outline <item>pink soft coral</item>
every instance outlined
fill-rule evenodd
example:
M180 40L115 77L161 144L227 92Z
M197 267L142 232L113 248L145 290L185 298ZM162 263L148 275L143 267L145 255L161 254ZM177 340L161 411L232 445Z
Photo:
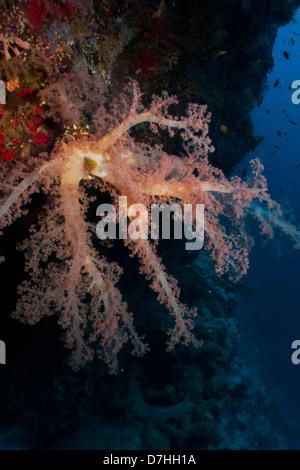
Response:
M266 182L261 172L263 168L259 161L252 161L253 171L247 184L236 177L228 181L222 172L209 164L208 155L213 149L208 134L209 114L205 105L190 104L184 117L173 117L168 110L178 102L166 93L159 97L154 96L148 109L143 107L138 86L134 82L120 98L111 105L110 112L101 104L102 122L99 113L95 111L97 127L88 140L77 140L58 144L50 157L46 155L6 165L1 177L2 204L0 209L1 229L10 224L23 213L23 204L29 200L30 195L41 189L51 196L46 213L32 230L31 237L23 246L29 248L26 267L30 279L23 282L19 289L20 298L13 316L32 325L45 316L57 313L60 324L65 331L66 346L72 349L72 364L76 369L92 358L95 351L108 364L111 374L117 371L117 356L124 343L130 339L135 354L143 355L148 347L135 331L132 315L127 309L116 286L121 270L117 265L109 263L92 245L90 229L85 216L89 201L80 182L87 180L100 189L109 188L113 195L127 196L128 204L141 203L149 206L154 196L156 202L176 201L181 204L205 204L206 249L210 250L219 274L227 272L234 279L238 279L247 271L249 251L253 243L245 227L245 217L249 214L257 218L263 232L271 236L274 228L279 228L299 244L299 232L284 220L280 207L268 196ZM169 350L180 342L197 346L201 344L192 333L195 310L179 303L179 289L175 280L166 274L163 264L156 254L155 245L148 240L125 240L128 245L141 261L142 271L151 282L160 302L164 303L174 317L174 328L170 331ZM150 123L153 130L166 129L172 137L178 131L184 143L185 156L172 156L163 151L162 146L137 143L130 134L132 127L145 122ZM225 226L220 221L225 217L228 221Z

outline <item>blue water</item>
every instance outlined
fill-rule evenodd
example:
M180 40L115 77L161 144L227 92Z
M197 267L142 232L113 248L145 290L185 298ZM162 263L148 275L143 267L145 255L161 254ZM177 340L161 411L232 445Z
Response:
M300 250L294 250L290 243L277 233L274 241L264 245L262 239L258 237L250 259L250 270L244 281L259 292L250 299L243 298L236 313L241 317L243 333L242 341L249 341L247 347L240 346L246 361L255 358L256 363L251 365L254 373L264 376L268 394L279 406L278 420L274 424L274 435L279 433L285 436L287 448L300 449L300 365L294 365L291 360L291 345L293 341L300 338ZM294 168L300 161L300 105L293 104L291 98L294 90L288 90L294 80L300 80L300 9L293 22L279 29L273 52L274 67L267 80L267 87L262 105L253 111L253 120L255 128L255 134L264 136L264 141L248 157L248 161L255 156L259 156L264 164L270 191L272 198L279 202L286 197L294 211L298 228L300 224L300 168ZM284 57L283 50L289 54L289 61ZM239 166L239 173L248 164ZM279 78L278 87L273 86ZM291 38L295 41L292 45Z

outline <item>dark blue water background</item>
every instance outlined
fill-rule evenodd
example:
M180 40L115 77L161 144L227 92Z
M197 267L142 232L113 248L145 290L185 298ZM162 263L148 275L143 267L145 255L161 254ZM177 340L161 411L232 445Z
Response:
M280 432L286 435L288 447L300 449L300 365L294 365L291 360L291 345L293 341L300 338L300 250L294 250L289 240L277 233L274 240L266 244L256 232L256 243L250 257L250 270L244 281L258 292L254 295L242 298L237 311L242 323L241 348L255 373L264 375L268 383L267 392L281 407L274 429L274 433ZM279 202L287 198L294 212L298 228L300 224L300 168L294 168L300 161L300 105L293 104L291 98L294 90L289 89L294 80L300 80L300 9L293 22L279 29L273 52L274 68L269 75L262 105L253 110L253 119L256 135L264 136L264 140L238 169L238 175L242 172L251 158L258 156L263 162L272 198ZM288 60L284 57L283 50L289 54ZM279 86L273 86L279 78Z

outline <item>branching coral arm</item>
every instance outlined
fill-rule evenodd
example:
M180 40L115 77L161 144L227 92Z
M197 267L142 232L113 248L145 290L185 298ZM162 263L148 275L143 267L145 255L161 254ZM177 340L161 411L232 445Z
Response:
M187 116L180 119L175 119L167 115L167 111L170 105L177 102L176 98L170 97L166 94L159 98L155 97L149 110L142 109L139 113L139 108L141 108L140 97L141 96L136 83L134 81L133 86L133 99L129 114L124 120L111 131L95 143L91 145L90 150L93 153L104 153L119 140L133 127L141 123L146 122L158 125L163 128L184 130L186 132L188 139L192 139L194 143L198 143L200 149L202 146L206 152L213 151L210 140L207 136L208 130L207 120L204 117L207 107L198 105L189 107ZM201 136L194 135L201 130Z
M169 331L170 338L168 344L168 350L171 350L176 344L181 342L186 345L190 343L197 347L201 346L201 342L196 339L192 332L193 326L193 317L197 314L196 309L189 310L187 306L180 303L179 298L180 291L174 278L166 274L165 270L160 260L154 250L149 241L144 239L139 239L134 245L133 249L141 261L142 266L141 271L147 279L152 281L151 287L158 295L158 299L160 303L166 305L168 309L175 318L175 327Z
M17 186L12 188L12 192L0 208L0 218L4 217L10 210L14 203L15 204L22 194L26 193L31 186L47 171L52 167L57 164L58 164L58 160L53 160L43 164L41 167L35 170L22 180Z

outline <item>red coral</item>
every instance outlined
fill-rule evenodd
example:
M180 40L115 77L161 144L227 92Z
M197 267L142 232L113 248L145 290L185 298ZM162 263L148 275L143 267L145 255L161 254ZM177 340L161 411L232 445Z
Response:
M58 13L60 17L66 17L66 18L70 17L73 13L75 9L75 7L67 0L65 0L67 1L63 4L58 5L57 10Z
M35 116L31 123L32 124L27 125L27 128L32 132L36 132L41 125L43 121L43 118L41 116L37 115L38 116Z
M9 152L2 153L2 159L7 162L11 160L15 159L16 155L16 153L15 149L14 149Z
M53 0L30 0L26 10L26 14L30 24L30 28L33 30L40 30L43 23L45 19L47 14L51 11L53 4Z
M164 41L168 39L170 35L170 31L166 23L162 20L159 20L155 22L155 23L148 33L148 37L151 41L152 40L160 39Z
M34 108L35 114L38 115L43 111L43 107L39 106L36 105Z
M49 136L46 133L42 132L37 132L33 137L34 144L35 143L39 145L44 145L48 143L50 139L49 140Z
M3 151L6 138L4 134L0 134L0 152L2 152Z
M22 97L25 102L27 102L34 101L35 97L34 94L34 90L30 89L24 89L17 92L17 96Z

